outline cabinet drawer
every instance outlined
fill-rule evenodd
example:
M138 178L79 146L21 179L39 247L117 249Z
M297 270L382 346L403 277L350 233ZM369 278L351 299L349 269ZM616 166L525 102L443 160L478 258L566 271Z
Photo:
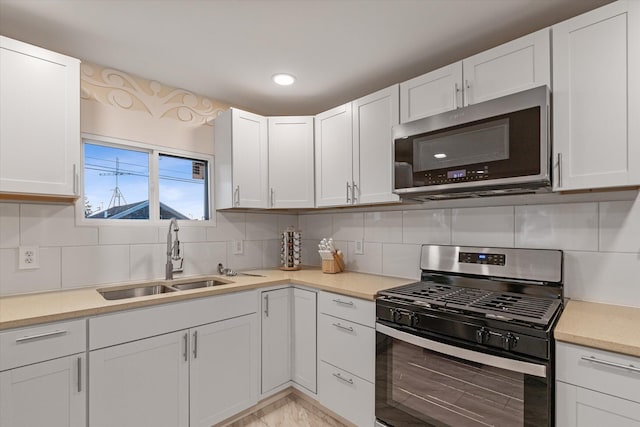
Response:
M0 371L69 355L86 351L86 319L81 319L13 330L0 334Z
M373 382L375 377L375 329L324 314L320 314L319 319L318 331L319 335L319 359L339 367L368 381Z
M319 400L321 404L337 414L345 418L360 427L373 426L375 418L374 413L374 402L375 394L374 385L351 374L324 362L319 362L319 369L318 380Z
M556 379L571 384L631 400L640 403L640 371L640 358L566 343L558 342L556 348ZM627 369L623 367L632 365L636 370Z
M371 327L375 327L375 302L328 292L320 292L318 306L320 312Z

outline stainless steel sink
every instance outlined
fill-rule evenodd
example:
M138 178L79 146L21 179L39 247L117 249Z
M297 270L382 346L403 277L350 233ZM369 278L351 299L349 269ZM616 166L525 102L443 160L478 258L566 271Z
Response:
M204 281L197 281L170 285L174 288L178 290L187 290L203 288L216 286L228 284L228 283L223 282L215 280L208 280Z
M132 287L128 288L111 290L109 289L98 289L98 292L107 300L117 300L144 296L155 295L177 291L171 287L163 285L146 285L144 286Z

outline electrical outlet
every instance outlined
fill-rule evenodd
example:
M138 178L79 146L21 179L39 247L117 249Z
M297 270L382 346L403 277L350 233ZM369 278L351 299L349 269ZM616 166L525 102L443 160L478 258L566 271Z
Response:
M232 242L233 247L232 248L232 253L235 255L239 255L243 254L243 240L236 240Z
M361 255L365 253L364 252L363 240L356 240L355 242L355 246L354 253L357 254Z
M19 257L18 261L19 265L19 269L39 269L39 248L31 246L20 246L19 249Z

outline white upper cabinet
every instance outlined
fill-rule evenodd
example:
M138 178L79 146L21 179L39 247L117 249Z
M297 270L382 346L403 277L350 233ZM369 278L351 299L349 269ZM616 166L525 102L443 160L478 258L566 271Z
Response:
M80 162L80 93L79 60L0 36L0 193L11 193L15 195L32 195L75 199L78 195L77 173Z
M636 1L618 1L560 23L553 27L553 103L554 189L558 191L638 185L640 181L640 48L640 3Z
M316 203L317 207L328 206L344 206L398 201L397 196L392 193L392 180L393 176L392 161L392 126L398 123L399 96L397 84L344 105L332 109L316 116Z
M541 85L550 86L550 37L549 29L544 29L509 42L400 84L400 106L401 122L404 123L507 95Z
M353 203L366 204L398 201L399 197L392 193L394 172L392 161L393 147L392 126L399 124L399 89L397 84L354 101L352 106L353 120L353 167L354 193Z
M400 84L401 122L405 123L462 107L462 62L456 62Z
M237 109L233 108L220 114L215 121L215 205L216 209L241 208L268 208L268 133L267 118Z
M269 206L273 208L314 208L314 117L268 117L269 157Z
M316 203L317 207L328 206L352 205L352 105L348 103L317 115L315 133L316 171Z

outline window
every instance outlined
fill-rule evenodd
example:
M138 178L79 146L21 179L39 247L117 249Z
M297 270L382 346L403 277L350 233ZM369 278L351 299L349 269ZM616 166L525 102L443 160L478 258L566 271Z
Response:
M154 221L175 218L179 220L197 220L204 221L210 219L210 166L212 159L205 155L199 155L164 148L100 137L92 138L86 136L83 140L84 176L84 217L87 221L106 220L117 220Z

